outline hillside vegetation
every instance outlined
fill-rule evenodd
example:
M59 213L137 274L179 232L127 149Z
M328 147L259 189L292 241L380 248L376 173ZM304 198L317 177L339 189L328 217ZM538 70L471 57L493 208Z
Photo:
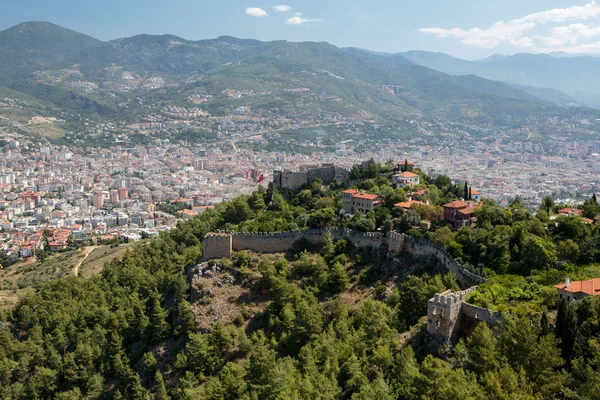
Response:
M600 262L598 226L583 225L576 218L547 223L556 206L548 199L536 217L514 202L508 210L487 201L479 215L479 226L452 233L440 218L440 205L461 195L461 190L443 176L433 180L421 173L431 206L416 206L405 213L391 205L406 198L406 190L391 188L391 165L372 164L363 170L353 169L362 190L380 194L387 204L363 216L339 217L342 185L315 183L312 187L284 194L263 189L220 205L108 263L100 274L89 279L66 277L47 282L0 316L0 393L3 398L259 399L508 399L596 398L600 375L599 324L600 301L596 297L573 303L557 302L556 292L549 285L559 282L567 274L593 274L587 263ZM205 233L216 230L265 231L344 226L363 231L395 229L442 243L469 267L491 280L472 295L474 303L502 310L503 322L493 329L483 323L451 348L422 330L428 298L447 289L459 290L454 276L443 271L434 259L401 255L390 261L385 251L355 247L349 240L327 238L320 249L300 240L288 254L262 255L241 251L231 259L200 263ZM411 228L425 216L434 223L430 232L424 233ZM586 205L586 213L600 215L600 206L592 198Z

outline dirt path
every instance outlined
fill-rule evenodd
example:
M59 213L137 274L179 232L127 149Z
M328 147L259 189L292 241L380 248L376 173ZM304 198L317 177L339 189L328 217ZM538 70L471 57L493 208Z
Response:
M84 251L84 256L75 266L73 270L73 273L76 278L78 276L79 268L85 260L86 260L93 250L97 249L100 246L90 246L92 247L87 247Z

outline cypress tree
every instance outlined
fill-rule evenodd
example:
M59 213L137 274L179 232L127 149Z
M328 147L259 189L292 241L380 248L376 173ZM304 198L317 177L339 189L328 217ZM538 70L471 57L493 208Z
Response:
M469 198L469 193L468 184L469 183L465 182L464 187L464 196L463 196L465 200L468 200Z
M549 332L549 327L548 316L546 311L545 310L542 314L540 322L541 328L541 332L540 336L546 336Z

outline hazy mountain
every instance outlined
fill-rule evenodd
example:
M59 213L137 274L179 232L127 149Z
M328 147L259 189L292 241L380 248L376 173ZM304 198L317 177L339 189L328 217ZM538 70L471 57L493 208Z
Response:
M596 107L600 107L600 82L597 78L597 74L600 69L600 58L589 56L572 56L568 57L558 54L518 54L511 56L503 56L495 55L483 60L475 61L466 61L440 53L416 51L397 54L414 63L454 75L463 75L474 74L485 78L519 85L558 90L572 97L577 101Z

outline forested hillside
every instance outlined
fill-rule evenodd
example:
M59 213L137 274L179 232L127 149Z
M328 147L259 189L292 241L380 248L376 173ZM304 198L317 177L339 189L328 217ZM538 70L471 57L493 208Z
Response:
M372 164L367 168L352 170L360 189L384 197L385 204L369 214L340 217L342 185L317 183L297 192L281 193L263 189L221 205L148 242L137 245L120 259L109 262L100 275L87 279L68 277L40 285L13 309L0 313L0 396L9 399L51 398L64 399L126 398L137 399L375 399L596 399L600 382L599 299L591 298L570 304L560 303L553 287L568 275L575 279L597 276L600 259L598 223L590 225L573 216L550 220L557 208L549 198L535 217L516 202L504 209L486 200L478 216L478 227L452 232L441 218L440 205L462 196L463 190L442 175L434 180L419 172L430 205L417 205L405 212L392 204L407 200L407 188L391 188L392 164ZM396 230L445 244L455 257L489 279L470 298L470 302L502 311L502 323L493 329L481 323L470 336L449 347L422 329L429 297L448 289L459 290L454 276L443 271L434 259L400 254L389 258L386 252L355 247L350 241L327 239L321 249L300 240L289 253L267 255L241 251L230 260L213 260L198 274L204 234L219 229L246 231L269 231L343 226L363 231ZM595 198L585 205L586 214L595 218L600 212ZM428 233L413 229L423 218L433 222Z

